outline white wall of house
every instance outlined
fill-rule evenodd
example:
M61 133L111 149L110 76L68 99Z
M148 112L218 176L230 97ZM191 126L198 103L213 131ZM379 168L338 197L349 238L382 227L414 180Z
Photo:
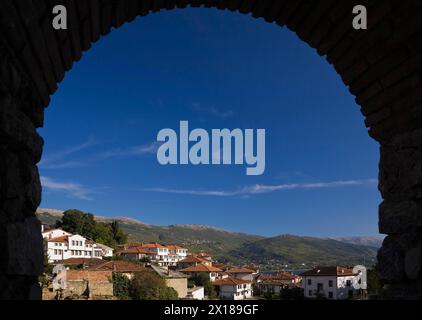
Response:
M251 298L253 294L251 284L247 283L249 284L231 285L224 285L220 286L219 295L220 298L222 299L239 300L243 300L247 298Z
M46 248L50 263L57 261L62 260L73 258L95 258L102 259L105 253L102 247L88 240L82 236L78 235L69 235L66 241L58 239L63 236L61 233L57 232L54 234L59 234L59 237L54 237L47 241L47 246ZM56 239L57 241L53 241Z
M114 249L111 248L105 245L101 244L96 243L98 244L95 244L95 247L102 249L103 253L102 254L103 257L113 257L113 255Z
M176 266L179 262L187 257L187 249L176 249L178 250L162 247L157 247L153 248L145 248L152 253L149 256L152 261L157 263L160 266Z
M192 299L197 300L204 300L205 296L204 289L204 287L196 287L189 290L188 289L188 294L190 294L192 298Z
M302 285L304 292L305 297L310 298L317 298L318 292L327 299L340 300L348 299L350 293L356 294L356 291L353 286L353 281L356 276L307 276L303 278Z

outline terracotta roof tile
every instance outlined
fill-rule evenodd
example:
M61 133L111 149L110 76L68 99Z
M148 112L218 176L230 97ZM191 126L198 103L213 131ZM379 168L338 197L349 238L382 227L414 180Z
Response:
M238 273L249 273L251 274L256 272L253 270L252 270L245 268L232 268L226 271L229 273L235 274Z
M143 271L144 267L139 264L127 261L109 261L100 265L91 267L86 270L92 270L103 271L126 272L136 272Z
M180 270L180 272L222 272L222 270L218 268L212 266L201 264L197 264L199 265L189 267L184 269Z
M62 236L60 237L48 239L48 242L67 242L69 237L70 236Z
M252 282L250 281L244 280L232 277L228 277L228 278L223 279L213 282L213 285L217 286L221 286L232 285L230 286L245 284L249 284Z

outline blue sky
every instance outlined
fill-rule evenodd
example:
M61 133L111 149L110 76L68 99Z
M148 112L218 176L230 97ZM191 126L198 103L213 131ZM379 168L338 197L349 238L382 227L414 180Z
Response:
M149 15L119 29L99 41L67 75L46 112L46 125L40 132L46 141L43 159L40 164L43 188L42 207L62 209L75 208L103 215L133 217L150 224L208 224L236 231L272 236L285 233L315 236L377 235L377 210L380 199L376 184L379 151L376 143L368 137L358 106L332 67L292 33L275 25L240 14L209 9L186 9ZM266 129L266 170L263 176L246 176L244 166L161 166L156 159L156 134L163 128L178 129L180 120L188 120L191 128Z

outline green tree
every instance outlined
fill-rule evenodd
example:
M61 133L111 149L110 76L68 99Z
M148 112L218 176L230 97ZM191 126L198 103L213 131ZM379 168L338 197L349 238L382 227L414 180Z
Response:
M177 299L177 292L166 286L165 280L153 271L148 269L143 270L135 275L130 284L129 293L130 297L135 300L170 300Z
M128 300L130 299L129 294L129 290L131 281L130 281L128 277L123 274L115 272L114 274L113 272L113 290L114 296L115 296L121 300Z
M114 221L110 223L96 222L93 214L89 213L85 213L79 210L73 209L65 211L61 220L56 222L56 227L60 227L64 230L74 234L80 234L80 235L111 247L116 247L116 245L127 242L128 236L121 228L118 222Z
M94 230L96 223L92 214L87 214L83 212L78 210L72 209L73 210L68 210L63 213L62 220L57 222L56 226L62 228L62 229L71 233L78 234L88 238L93 238Z
M117 244L119 244L127 242L128 238L128 236L120 227L118 221L113 221L111 224L111 228L112 236L114 240Z
M194 276L189 279L197 286L201 286L204 287L204 294L210 299L215 299L217 295L214 287L210 280L209 276L205 273L201 273Z

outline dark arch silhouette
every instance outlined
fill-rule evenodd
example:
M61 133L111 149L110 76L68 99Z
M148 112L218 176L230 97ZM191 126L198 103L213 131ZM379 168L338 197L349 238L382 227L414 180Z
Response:
M138 17L162 10L190 7L211 7L243 13L290 29L313 48L333 66L356 99L364 116L369 135L380 143L381 149L379 188L384 200L379 210L379 230L388 235L378 255L380 275L385 282L391 284L395 296L421 296L422 233L421 199L422 195L422 85L422 2L415 0L401 1L385 0L176 0L0 0L0 268L0 298L28 299L40 297L36 278L42 271L42 241L39 234L39 223L34 214L41 200L41 189L37 166L42 154L43 141L35 129L43 126L44 110L66 73L91 45L115 28ZM52 27L52 7L61 4L68 8L69 30L54 31ZM368 30L355 30L352 26L352 7L366 4L369 13Z

